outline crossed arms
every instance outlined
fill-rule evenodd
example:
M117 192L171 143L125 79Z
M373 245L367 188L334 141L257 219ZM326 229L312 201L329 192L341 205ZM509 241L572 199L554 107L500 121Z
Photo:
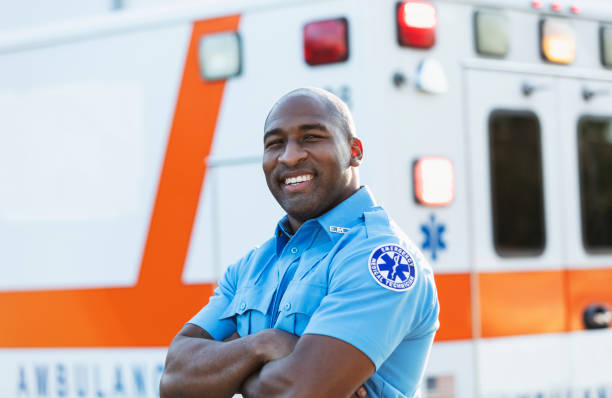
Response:
M341 397L364 396L366 391L360 387L375 371L374 365L366 355L350 344L328 336L309 334L299 337L277 329L268 329L243 337L235 336L224 341L215 341L208 332L192 324L187 324L174 339L169 349L160 387L161 398L225 398L241 392L245 398L306 397L336 398Z

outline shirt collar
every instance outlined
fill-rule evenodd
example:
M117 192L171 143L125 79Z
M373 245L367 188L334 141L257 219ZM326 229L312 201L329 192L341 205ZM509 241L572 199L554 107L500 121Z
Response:
M340 237L353 226L356 225L358 220L362 217L363 213L369 210L373 207L377 206L376 202L370 190L367 186L363 186L351 196L326 213L312 220L318 223L332 241ZM287 214L277 224L275 234L277 245L277 255L287 242L292 236Z
M342 236L345 232L356 224L358 220L362 217L364 212L368 211L373 207L377 206L376 202L371 192L367 186L362 186L358 191L329 211L320 216L316 219L322 228L328 235L333 240Z

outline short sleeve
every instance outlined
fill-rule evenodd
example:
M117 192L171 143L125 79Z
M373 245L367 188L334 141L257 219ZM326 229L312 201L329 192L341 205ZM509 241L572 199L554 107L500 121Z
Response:
M232 318L228 318L222 319L222 315L230 304L235 294L237 281L236 278L237 272L236 270L239 266L240 262L231 266L227 269L218 283L218 285L214 291L214 295L210 297L209 303L205 306L188 322L200 327L205 330L216 340L220 341L232 335L236 330L236 321Z
M339 255L334 259L330 270L328 294L323 298L319 307L313 314L303 334L317 334L331 336L349 343L367 355L378 369L405 338L418 338L437 329L438 302L432 275L428 267L427 272L423 272L423 268L416 264L416 276L414 285L403 291L394 291L381 286L371 274L368 268L369 256L378 245L365 243L342 259ZM378 243L397 244L391 241Z

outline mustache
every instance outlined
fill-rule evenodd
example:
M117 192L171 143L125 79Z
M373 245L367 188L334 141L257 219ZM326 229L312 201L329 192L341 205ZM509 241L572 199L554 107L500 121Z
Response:
M275 172L275 176L279 177L283 177L288 174L303 173L309 173L314 175L316 172L314 168L307 166L301 165L299 166L291 167L283 166L279 167Z

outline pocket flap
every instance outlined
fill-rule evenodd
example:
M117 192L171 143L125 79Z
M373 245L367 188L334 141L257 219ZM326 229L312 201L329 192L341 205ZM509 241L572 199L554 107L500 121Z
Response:
M241 289L236 294L224 312L222 313L221 318L228 318L237 315L241 315L248 311L255 310L265 314L267 313L271 300L272 296L274 292L264 288L263 286L253 286Z
M321 301L326 294L327 287L313 284L297 283L295 284L290 284L279 306L279 311L283 312L287 315L291 314L300 313L310 316L314 313L319 306Z

